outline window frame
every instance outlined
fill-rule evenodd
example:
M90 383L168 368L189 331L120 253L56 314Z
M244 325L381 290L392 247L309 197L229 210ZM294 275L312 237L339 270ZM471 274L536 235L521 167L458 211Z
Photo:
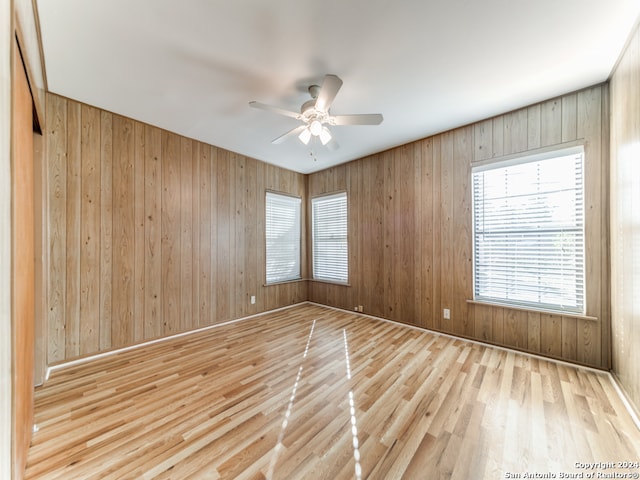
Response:
M349 276L350 272L349 263L349 211L348 192L343 190L335 192L327 193L314 196L310 199L311 215L311 275L313 280L319 282L323 282L341 285L349 285ZM316 202L327 200L339 197L344 197L345 206L344 229L345 227L344 240L344 255L346 271L344 276L336 277L317 275L316 262L316 217L315 206Z
M265 285L269 286L287 282L298 281L302 279L302 221L303 217L302 213L302 198L296 195L284 192L265 190L265 209L264 213L265 217L265 226L264 230L265 238ZM284 277L285 276L270 279L269 274L269 262L270 258L269 237L269 197L277 198L281 201L290 201L291 204L297 205L297 258L294 263L297 262L297 271L294 276Z
M587 231L586 193L585 189L586 155L584 145L580 144L551 149L538 153L515 155L506 158L480 162L472 164L471 173L472 255L472 287L473 301L503 307L547 312L555 314L585 316L586 312L587 300L586 296L587 290L587 255L586 251ZM577 242L581 248L580 257L576 256L577 263L582 266L581 277L576 281L583 289L577 291L577 297L581 300L576 307L564 307L560 304L554 304L539 302L519 301L487 296L478 295L478 274L476 218L476 211L475 174L486 171L500 169L530 163L536 163L573 155L581 157L580 175L581 202L577 207L580 211L574 210L581 221L581 242ZM536 271L537 277L542 277L540 271ZM561 228L556 231L562 232Z

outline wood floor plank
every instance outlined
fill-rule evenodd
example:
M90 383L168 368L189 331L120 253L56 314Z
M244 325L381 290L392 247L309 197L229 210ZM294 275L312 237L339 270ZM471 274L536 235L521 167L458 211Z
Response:
M40 430L34 434L27 465L27 479L130 479L138 478L275 479L401 479L429 478L476 479L506 478L506 474L578 472L575 462L640 460L640 435L606 374L444 336L352 313L306 304L301 305L54 369L48 381L36 391L35 420Z

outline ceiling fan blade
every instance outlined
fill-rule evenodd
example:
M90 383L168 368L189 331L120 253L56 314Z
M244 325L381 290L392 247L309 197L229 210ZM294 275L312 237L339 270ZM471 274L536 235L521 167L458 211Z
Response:
M274 144L279 144L286 140L288 138L292 136L298 135L300 133L308 126L304 125L300 125L273 140L271 143Z
M301 114L296 112L269 105L254 101L250 101L249 106L251 107L273 112L282 115L297 119L302 119Z
M382 114L354 114L352 115L341 115L331 116L329 122L332 125L376 125L380 124L383 120Z
M315 107L317 111L326 112L328 111L343 83L341 79L335 75L328 74L325 77L317 97Z

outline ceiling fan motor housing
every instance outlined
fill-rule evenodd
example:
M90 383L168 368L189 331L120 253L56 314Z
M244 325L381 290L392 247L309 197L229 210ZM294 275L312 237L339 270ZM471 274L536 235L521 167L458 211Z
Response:
M324 112L316 109L317 98L320 90L320 87L316 85L311 85L308 90L312 97L313 98L303 103L301 107L301 112L303 119L309 127L311 132L314 136L319 136L321 125L328 122L329 113L328 111Z
M316 101L315 99L311 99L302 104L301 109L301 114L304 116L309 116L315 109L315 105Z
M317 85L310 85L308 89L308 91L314 101L316 100L318 96L321 89L321 87Z

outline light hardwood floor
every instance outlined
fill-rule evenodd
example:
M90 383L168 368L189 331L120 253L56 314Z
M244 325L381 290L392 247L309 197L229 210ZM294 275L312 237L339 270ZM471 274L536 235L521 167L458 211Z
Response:
M605 373L582 369L310 304L305 304L56 370L36 394L35 420L39 428L28 454L28 479L218 478L239 479L445 478L468 479L498 479L528 473L559 473L636 472L640 469L585 470L575 463L640 461L640 435Z

